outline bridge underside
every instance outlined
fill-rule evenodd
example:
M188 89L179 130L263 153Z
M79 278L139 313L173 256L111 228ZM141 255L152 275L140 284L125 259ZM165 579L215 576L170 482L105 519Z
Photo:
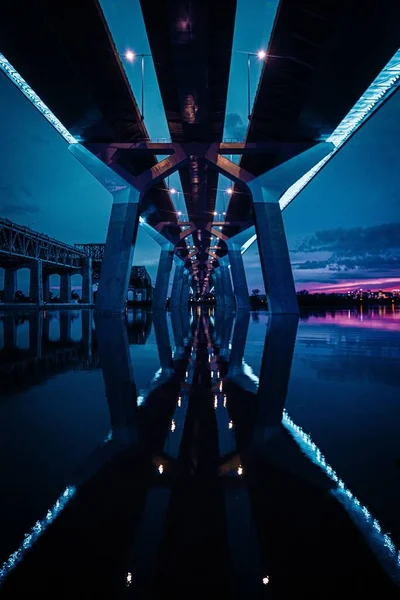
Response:
M325 142L397 49L400 4L384 0L379 3L367 0L360 12L358 0L348 0L345 18L340 3L324 2L317 7L309 0L284 0L280 2L244 144L223 144L223 135L236 13L236 0L140 1L172 144L152 144L98 0L82 0L72 5L65 1L38 0L24 7L25 15L21 21L19 6L9 2L3 7L0 34L4 55L70 132L70 151L112 195L113 202L96 308L115 313L124 310L138 226L142 227L160 245L160 262L156 280L154 306L164 309L172 265L183 275L174 279L172 295L178 305L185 304L191 286L196 294L206 294L214 285L218 302L232 308L249 308L249 299L242 254L251 237L256 235L269 310L280 314L298 311L279 199L289 187L332 152L334 146ZM214 221L219 173L228 176L235 186L223 221ZM166 183L173 172L179 172L185 199L187 218L182 222ZM6 295L11 295L15 278L10 267ZM225 158L229 154L242 154L239 166ZM67 280L62 286L67 298L69 287ZM168 157L158 163L160 154Z

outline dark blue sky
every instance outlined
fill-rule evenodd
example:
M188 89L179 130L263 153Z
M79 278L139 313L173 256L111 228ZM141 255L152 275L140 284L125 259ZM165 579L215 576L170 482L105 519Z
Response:
M355 284L359 287L400 288L400 196L399 187L400 155L397 148L400 135L400 93L396 94L384 106L339 152L284 212L284 217L296 282L298 289ZM70 243L81 242L104 242L112 198L67 151L67 144L42 116L4 75L0 73L0 95L3 109L0 115L0 130L2 134L0 185L0 215ZM278 1L238 0L238 5L225 131L226 138L243 138L247 124L246 87L246 56L235 51L255 51L267 45ZM139 53L149 51L138 0L102 0L102 6L121 56L128 47ZM152 138L167 138L168 132L152 61L150 57L146 61L146 125ZM140 230L133 263L146 265L154 281L160 248ZM249 288L262 287L256 244L245 255ZM124 62L135 96L140 99L140 65ZM252 67L252 95L255 91L261 69L255 58ZM221 191L216 202L220 211L226 205L225 193ZM171 179L170 184L180 190L179 178ZM225 189L228 184L221 178L218 188ZM178 210L184 210L179 196Z

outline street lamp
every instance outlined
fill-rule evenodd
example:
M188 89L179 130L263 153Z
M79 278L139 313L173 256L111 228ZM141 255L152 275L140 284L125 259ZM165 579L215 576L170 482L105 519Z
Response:
M256 53L252 52L247 52L247 89L248 111L248 119L251 120L250 96L250 72L251 58L252 56L256 56L259 60L265 60L265 59L267 55L266 51L262 50L260 50Z
M144 121L144 85L145 67L145 63L144 61L145 57L151 56L151 54L146 54L142 53L137 55L133 50L128 49L125 53L125 57L128 62L133 63L136 57L141 57L141 120Z

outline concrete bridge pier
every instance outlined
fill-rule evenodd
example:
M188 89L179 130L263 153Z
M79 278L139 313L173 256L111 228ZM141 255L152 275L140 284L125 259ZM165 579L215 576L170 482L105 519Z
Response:
M246 276L243 261L243 257L241 253L241 246L229 239L227 243L228 247L229 259L231 265L231 269L234 291L236 302L236 306L238 310L249 310L250 306L249 295Z
M165 310L166 302L168 293L168 289L174 254L174 247L172 243L166 242L161 246L160 258L157 273L153 301L153 310Z
M46 302L46 303L50 301L50 273L49 273L44 270L42 272L43 292L43 301Z
M71 274L67 272L68 273L62 273L60 276L60 298L61 302L66 303L70 303L72 299L71 296Z
M224 282L222 276L221 270L220 268L216 268L214 272L215 290L215 295L217 307L221 307L225 305Z
M161 369L165 372L172 372L173 368L172 350L171 348L167 322L167 314L165 310L153 312L153 322Z
M29 348L31 355L41 359L42 353L42 348L43 326L43 312L39 311L29 316Z
M237 314L232 339L232 345L230 353L228 377L232 379L238 374L242 374L242 363L244 355L250 316L250 311L241 310Z
M4 302L15 302L15 294L17 290L17 270L12 267L5 268L4 281Z
M88 304L93 304L93 295L92 272L92 260L89 256L82 268L82 302Z
M181 290L179 302L179 305L181 309L187 308L188 304L189 296L189 271L186 269L184 269Z
M171 292L170 305L170 309L179 309L180 303L181 294L182 290L184 273L184 266L181 260L178 265L176 263L172 288Z
M174 309L171 313L171 318L173 334L174 338L175 346L174 360L180 360L185 357L184 346L184 342L183 325L180 311Z
M220 270L224 293L224 306L231 310L235 309L234 297L231 278L229 270L229 262L228 255L220 259Z
M10 350L16 347L16 326L15 319L14 315L3 315L3 327L4 345L4 349Z
M43 264L41 260L37 260L29 266L30 272L30 281L29 296L34 303L38 306L43 306Z
M60 342L67 344L71 341L71 312L68 310L61 310L59 318L60 336Z

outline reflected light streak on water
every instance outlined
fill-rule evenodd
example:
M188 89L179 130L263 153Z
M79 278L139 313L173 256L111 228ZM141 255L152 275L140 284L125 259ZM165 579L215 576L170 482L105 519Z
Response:
M24 540L17 550L13 553L9 557L2 566L0 570L0 585L12 569L16 567L23 559L26 553L36 542L41 535L45 532L49 525L53 522L66 506L76 492L76 488L73 486L68 486L52 507L47 511L46 516L42 519L37 521L29 533L25 534Z
M400 552L394 544L389 534L383 533L379 521L375 519L367 507L361 503L358 499L350 490L327 461L318 447L309 435L291 419L286 410L283 410L282 423L307 457L323 471L338 486L331 492L341 502L357 527L361 530L370 546L386 571L396 583L400 583ZM254 373L251 367L243 361L246 374L258 385L259 379Z

